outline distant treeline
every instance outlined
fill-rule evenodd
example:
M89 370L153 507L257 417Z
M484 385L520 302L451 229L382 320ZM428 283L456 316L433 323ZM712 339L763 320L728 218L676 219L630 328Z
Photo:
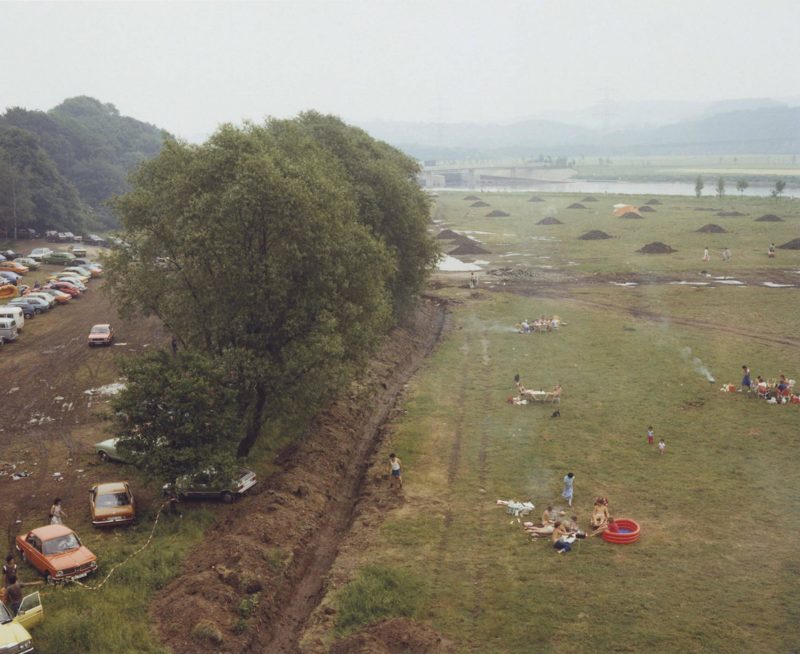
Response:
M18 107L10 108L0 118L0 229L13 237L14 227L30 227L40 231L52 229L83 233L89 230L113 229L117 226L106 201L129 190L128 174L140 162L155 157L160 151L167 133L152 125L124 116L111 104L105 104L93 98L83 96L69 99L47 112L33 111Z

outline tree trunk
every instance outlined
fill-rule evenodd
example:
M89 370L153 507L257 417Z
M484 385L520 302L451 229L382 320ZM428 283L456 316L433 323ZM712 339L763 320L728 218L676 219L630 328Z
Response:
M267 397L266 389L263 384L257 384L254 391L254 401L252 405L252 410L248 421L244 438L240 441L237 452L237 457L246 457L258 438L260 434Z

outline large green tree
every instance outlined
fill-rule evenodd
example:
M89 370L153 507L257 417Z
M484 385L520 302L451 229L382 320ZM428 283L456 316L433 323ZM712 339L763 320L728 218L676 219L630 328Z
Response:
M400 258L373 227L365 225L360 210L364 189L357 190L343 161L322 144L301 120L271 121L262 126L224 126L202 147L169 140L157 158L144 164L133 177L134 190L116 202L127 246L115 250L109 263L109 288L121 308L158 315L185 348L203 350L235 373L240 430L238 454L245 456L255 442L265 421L301 406L315 407L348 380L353 368L362 362L390 323L393 294Z

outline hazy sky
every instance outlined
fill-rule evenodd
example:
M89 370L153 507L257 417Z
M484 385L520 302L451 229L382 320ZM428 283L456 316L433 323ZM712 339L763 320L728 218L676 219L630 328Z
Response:
M121 112L190 138L213 131L219 122L289 116L308 108L337 114L348 120L500 121L596 104L608 88L616 99L716 100L726 98L797 95L800 91L799 1L791 0L532 0L505 2L496 0L288 1L282 2L41 2L0 2L0 105L47 110L69 96L88 95L115 104Z

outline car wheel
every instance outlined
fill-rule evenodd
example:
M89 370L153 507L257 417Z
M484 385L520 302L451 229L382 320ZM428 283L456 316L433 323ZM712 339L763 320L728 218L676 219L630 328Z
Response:
M98 452L98 456L101 461L103 462L107 462L109 461L109 457L107 453L106 452L102 450Z
M45 572L44 575L44 581L46 585L52 585L55 583L49 572Z
M226 491L221 494L221 498L223 502L229 504L233 502L234 497L232 493L228 491Z
M42 313L42 310L37 308L37 309L34 310L34 312L37 316L38 315Z

